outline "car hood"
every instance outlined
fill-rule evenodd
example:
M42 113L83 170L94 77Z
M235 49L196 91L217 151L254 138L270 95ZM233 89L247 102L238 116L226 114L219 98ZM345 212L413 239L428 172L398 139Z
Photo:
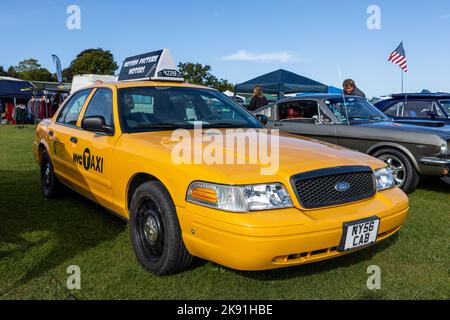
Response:
M402 123L399 123L387 121L386 122L368 123L363 123L353 124L354 126L372 128L378 128L384 130L392 130L401 132L418 133L425 133L438 135L446 139L450 138L450 126L438 127L432 127Z
M237 150L226 143L215 150L224 156L218 157L224 163L207 163L203 157L203 162L195 163L194 158L190 157L190 162L180 163L181 153L181 144L187 141L186 136L182 137L176 132L158 132L129 134L123 135L120 148L125 148L130 152L134 152L151 160L160 162L160 167L164 167L168 170L177 170L181 176L190 175L196 180L204 180L234 184L247 183L254 183L257 176L260 182L274 182L274 176L290 177L295 174L326 168L342 166L368 166L374 169L385 166L383 162L364 154L345 148L323 142L294 135L284 134L279 134L278 153L276 147L277 135L269 133L265 130L257 130L252 133L237 132L229 133L224 130L205 131L201 134L194 137L193 131L182 130L185 134L189 133L192 140L199 146L197 150L200 154L216 154L211 152L212 141L242 141L246 139L251 142L256 140L267 141L268 149L274 152L273 156L269 153L265 160L258 156L259 152L265 149L259 148L257 154L250 155L248 151ZM229 162L233 158L234 164ZM271 170L276 166L278 170Z

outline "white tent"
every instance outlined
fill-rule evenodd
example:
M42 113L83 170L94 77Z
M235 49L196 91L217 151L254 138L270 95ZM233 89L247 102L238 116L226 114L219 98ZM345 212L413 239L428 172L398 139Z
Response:
M230 97L234 97L234 92L232 92L228 90L224 92L222 92L226 95ZM246 98L242 96L238 95L235 96L243 100L244 101L246 101Z

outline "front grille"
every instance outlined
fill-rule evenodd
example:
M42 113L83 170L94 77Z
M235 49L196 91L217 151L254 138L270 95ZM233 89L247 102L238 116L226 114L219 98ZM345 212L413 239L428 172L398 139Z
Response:
M311 209L337 205L353 202L373 197L376 191L374 176L371 168L360 166L354 166L350 167L338 167L314 171L301 174L292 177L291 182L302 207L307 209Z

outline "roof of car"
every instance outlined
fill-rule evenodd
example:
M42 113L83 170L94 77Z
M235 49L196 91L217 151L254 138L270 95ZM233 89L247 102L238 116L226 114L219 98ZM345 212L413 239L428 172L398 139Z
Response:
M435 99L450 98L450 93L404 93L400 94L393 94L391 95L392 99L399 99L412 98L431 99Z
M293 97L289 97L278 100L277 103L283 103L292 101L305 100L305 99L312 100L321 100L338 98L342 98L342 94L304 94L304 95ZM346 96L346 98L350 98L363 99L363 98L356 96Z
M108 82L96 84L86 88L110 87L114 86L119 89L123 88L138 87L179 87L194 88L203 89L216 90L209 87L192 84L185 82L158 81L140 80L136 81L126 81Z

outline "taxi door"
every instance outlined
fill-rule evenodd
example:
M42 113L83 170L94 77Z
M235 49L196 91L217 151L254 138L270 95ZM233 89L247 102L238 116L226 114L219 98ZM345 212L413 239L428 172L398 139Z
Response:
M113 149L120 135L114 120L113 103L115 94L111 88L103 87L95 89L86 105L79 120L78 125L82 128L82 122L85 117L101 116L105 119L106 126L112 131L109 133L88 131L83 129L77 132L75 137L76 141L77 150L75 158L80 170L83 179L86 183L87 191L92 198L103 206L111 208L113 200L113 194L111 180L112 157Z
M63 105L61 110L56 117L55 122L50 125L48 133L49 150L54 168L55 172L62 181L78 190L87 188L83 180L79 168L74 160L74 153L76 146L73 141L81 130L77 125L83 107L91 94L93 89L86 89L78 92L71 96L67 102Z

